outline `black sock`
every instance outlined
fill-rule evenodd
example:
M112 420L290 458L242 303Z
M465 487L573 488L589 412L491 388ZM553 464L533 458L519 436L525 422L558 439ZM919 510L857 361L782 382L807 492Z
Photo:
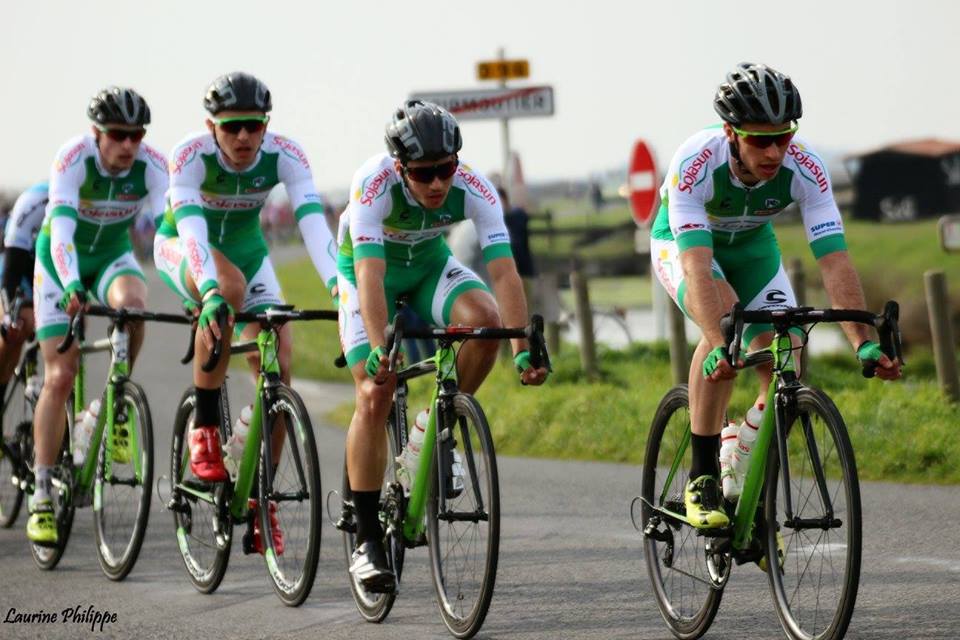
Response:
M210 389L205 389L196 387L196 395L195 426L200 427L219 426L220 422L219 408L220 402L220 388Z
M692 460L690 478L695 479L703 475L708 475L718 479L720 472L719 465L719 453L720 435L702 436L691 434Z
M357 525L356 542L358 546L369 540L377 540L382 538L383 533L379 518L379 508L380 490L374 491L352 491L357 518Z

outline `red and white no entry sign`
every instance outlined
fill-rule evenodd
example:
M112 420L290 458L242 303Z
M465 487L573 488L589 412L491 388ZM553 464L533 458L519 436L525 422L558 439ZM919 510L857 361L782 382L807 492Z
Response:
M646 226L653 215L654 208L658 200L658 179L654 159L647 145L642 139L638 139L634 145L630 161L627 180L630 204L634 219L639 226Z

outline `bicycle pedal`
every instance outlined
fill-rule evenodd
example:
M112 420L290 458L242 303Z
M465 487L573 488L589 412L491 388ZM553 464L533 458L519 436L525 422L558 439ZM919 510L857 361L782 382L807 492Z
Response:
M250 525L245 532L241 539L242 551L244 555L252 555L258 553L254 544L254 538L252 529L252 525Z

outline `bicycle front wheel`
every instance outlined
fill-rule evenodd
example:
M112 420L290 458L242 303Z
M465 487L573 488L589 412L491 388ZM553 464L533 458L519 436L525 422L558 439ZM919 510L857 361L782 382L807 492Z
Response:
M229 562L233 525L226 507L232 488L228 482L210 484L198 479L190 473L188 439L189 429L193 426L196 403L195 389L191 386L184 394L179 403L174 423L170 465L170 474L174 495L171 508L174 518L179 549L191 583L201 593L211 593L217 589L224 576ZM197 494L213 495L216 502L210 502ZM221 425L221 442L226 442L224 431Z
M23 380L19 374L11 378L2 409L2 446L0 446L0 528L10 528L16 521L22 505L24 493L26 464L24 457L28 452L27 434L32 431L33 404L24 394Z
M453 399L450 411L444 416L442 425L438 424L438 439L431 471L427 507L427 533L434 585L443 621L454 636L468 639L480 629L487 614L494 590L498 560L500 517L499 487L495 452L487 420L478 402L469 394L459 393ZM441 426L450 433L442 433Z
M271 456L276 463L272 464L262 454L260 474L260 496L268 498L259 500L260 528L268 571L278 596L287 606L299 606L309 595L315 579L321 544L321 477L318 456L311 421L299 395L285 384L276 388L276 398L270 406L265 424L272 425L273 430L284 429L283 437L272 437L270 443L276 449L271 449Z
M818 389L802 388L796 394L795 409L786 415L787 465L781 465L776 445L770 448L764 503L766 526L766 567L780 567L768 573L775 606L783 627L789 637L796 640L828 640L843 638L854 609L858 589L862 544L860 492L854 455L842 416L828 396ZM789 485L783 483L782 466L788 469ZM786 512L787 495L792 507L792 515Z
M94 482L94 528L99 563L104 574L112 580L119 581L127 576L137 561L148 523L152 494L154 461L152 419L146 396L142 388L133 381L127 380L116 391L122 394L121 401L117 403L114 424L105 427L98 454L97 470Z
M708 630L718 610L723 592L721 584L730 571L730 556L712 551L713 538L698 536L694 528L679 520L671 518L659 510L684 515L684 487L688 479L692 458L689 436L691 430L688 390L685 384L673 388L662 399L657 409L649 432L643 466L641 488L641 507L645 560L657 603L662 616L672 633L683 640L699 638Z

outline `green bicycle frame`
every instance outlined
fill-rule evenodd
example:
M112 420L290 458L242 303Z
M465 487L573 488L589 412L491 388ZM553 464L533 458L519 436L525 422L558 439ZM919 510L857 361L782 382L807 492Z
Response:
M777 335L769 348L773 356L773 376L768 389L764 414L759 427L757 440L754 444L734 518L733 548L744 549L749 545L755 523L756 511L763 485L767 461L767 454L776 426L776 412L775 399L781 380L781 373L785 371L795 371L791 338L787 335Z
M429 417L422 444L416 473L403 523L403 533L406 540L415 541L422 536L425 528L424 515L428 480L433 460L437 429L436 421L439 395L445 381L457 382L456 365L456 355L453 347L440 345L433 358L437 366L436 384L432 392Z
M106 451L103 477L109 478L112 467L113 430L115 426L116 391L129 376L130 366L128 358L129 350L129 336L125 330L114 328L110 338L99 340L89 345L81 345L80 350L77 376L74 381L74 415L78 414L86 407L85 388L85 365L84 358L86 354L111 350L112 356L105 392L97 422L86 451L83 463L74 472L78 495L87 495L93 484L100 445L106 436ZM140 455L134 455L133 460L135 479L142 483L142 463ZM94 509L98 511L101 507L101 498L100 487L96 487L94 494ZM134 451L139 451L136 429L131 429L131 446Z

